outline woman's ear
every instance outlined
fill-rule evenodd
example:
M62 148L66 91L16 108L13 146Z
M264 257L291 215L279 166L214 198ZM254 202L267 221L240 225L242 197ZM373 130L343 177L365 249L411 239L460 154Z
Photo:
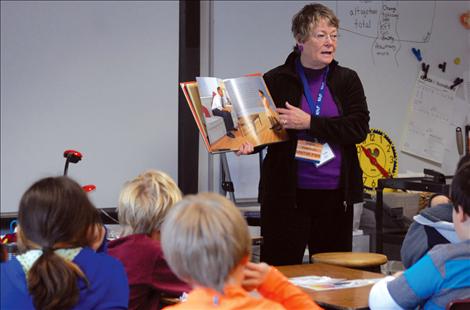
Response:
M303 50L303 43L300 38L295 38L296 44L296 49L300 52L304 51Z

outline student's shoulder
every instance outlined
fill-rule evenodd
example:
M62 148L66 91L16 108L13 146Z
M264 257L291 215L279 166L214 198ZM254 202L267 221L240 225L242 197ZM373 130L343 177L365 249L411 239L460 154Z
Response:
M448 261L453 260L462 259L470 259L470 239L462 242L456 243L443 244L439 244L433 247L428 253L432 260L434 264L438 267L445 265Z
M139 251L146 250L153 251L157 249L161 249L160 242L151 238L144 234L136 234L123 237L119 238L111 241L108 246L108 250L110 253L118 251L129 251L136 252L137 248Z
M124 268L121 262L117 259L105 253L98 253L87 247L84 247L80 252L74 260L78 265L86 270L91 271L95 273L108 274L114 274L117 272L124 271Z
M254 310L259 309L259 310L263 309L278 310L286 309L281 304L271 300L264 298L259 298L252 297L248 298L244 298L243 300L230 300L223 302L220 306L221 309L250 309ZM173 305L164 308L164 310L184 310L201 309L208 304L202 301L200 303L196 302L183 302Z
M439 244L433 247L428 253L432 256L446 256L450 257L464 255L470 255L470 253L468 250L470 246L470 240L465 240L467 241L462 241L457 243Z
M7 283L12 283L21 280L26 279L25 274L21 265L18 260L14 257L13 258L5 262L0 263L0 274L2 287Z
M34 309L28 290L25 274L20 264L16 258L13 258L6 262L0 263L0 309Z
M5 270L21 270L21 266L19 262L16 258L17 257L13 257L13 258L7 261L3 262L0 263L0 268L2 271L3 272Z
M24 272L20 264L16 258L12 258L11 260L4 262L0 263L0 273L2 292L3 293L5 285L14 284L14 282L16 282L20 279L26 279L25 276Z

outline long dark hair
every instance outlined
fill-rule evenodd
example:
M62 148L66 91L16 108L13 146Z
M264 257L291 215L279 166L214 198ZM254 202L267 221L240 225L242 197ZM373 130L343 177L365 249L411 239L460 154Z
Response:
M78 276L86 281L85 275L75 263L67 261L53 251L60 248L71 248L89 246L92 242L92 232L100 221L99 213L90 201L81 187L74 181L66 177L49 177L36 182L25 192L20 202L18 219L19 223L19 242L23 250L38 248L42 249L43 253L32 266L27 275L28 287L36 309L58 309L69 308L75 305L79 299L79 289L77 283Z

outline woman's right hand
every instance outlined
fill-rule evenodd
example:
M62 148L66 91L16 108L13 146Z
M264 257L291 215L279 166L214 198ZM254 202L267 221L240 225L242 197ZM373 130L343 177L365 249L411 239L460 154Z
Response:
M254 149L254 145L249 142L244 142L240 147L238 151L235 154L238 156L243 155L247 155L253 153Z
M276 110L279 114L280 120L282 124L285 129L294 129L299 130L310 129L311 115L307 113L301 109L291 105L286 100L286 108L277 108Z

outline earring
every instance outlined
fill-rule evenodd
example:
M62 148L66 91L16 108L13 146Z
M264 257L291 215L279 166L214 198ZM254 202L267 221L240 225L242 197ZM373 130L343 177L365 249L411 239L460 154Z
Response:
M299 44L297 44L297 49L301 52L303 52L303 45Z

